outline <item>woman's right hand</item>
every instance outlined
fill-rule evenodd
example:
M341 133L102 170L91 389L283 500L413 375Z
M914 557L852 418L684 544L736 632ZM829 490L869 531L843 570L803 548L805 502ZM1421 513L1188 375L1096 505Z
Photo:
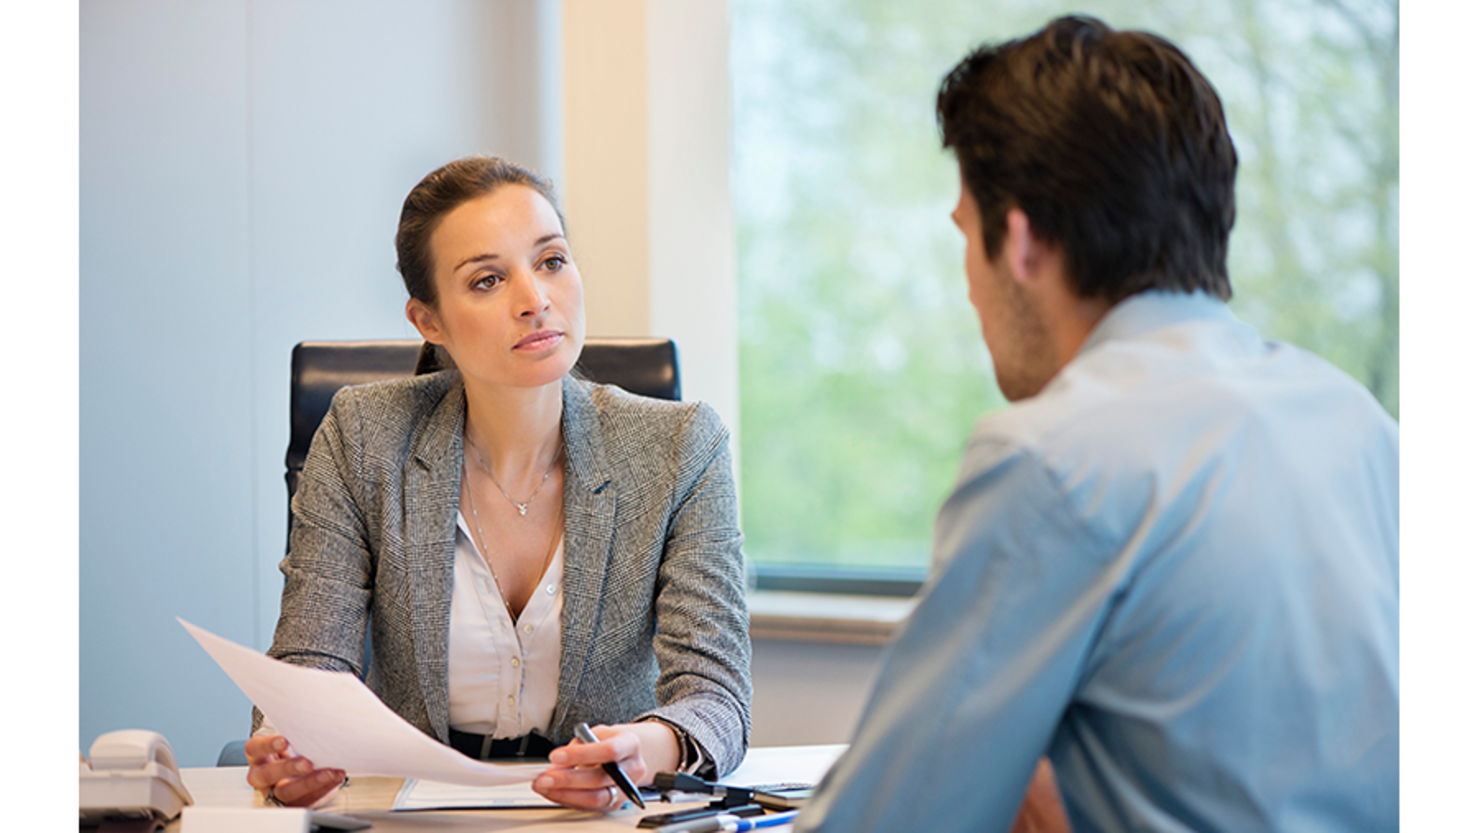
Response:
M247 782L266 797L269 793L281 804L290 806L315 807L327 802L346 780L345 771L335 769L316 770L308 759L293 755L288 741L279 734L252 736L244 746L249 765Z

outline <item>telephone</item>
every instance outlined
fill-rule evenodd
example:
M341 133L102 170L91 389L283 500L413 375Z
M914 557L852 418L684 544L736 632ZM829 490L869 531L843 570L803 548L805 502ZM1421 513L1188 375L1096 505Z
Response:
M81 824L98 824L108 819L129 818L167 821L180 814L183 807L194 802L180 777L174 754L167 740L160 734L148 730L129 729L110 732L99 737L91 747L89 756L80 756L79 810Z

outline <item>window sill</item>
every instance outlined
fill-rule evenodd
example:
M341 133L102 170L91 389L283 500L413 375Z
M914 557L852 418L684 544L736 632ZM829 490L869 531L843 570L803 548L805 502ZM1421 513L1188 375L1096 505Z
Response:
M915 605L915 600L910 598L774 591L752 591L748 596L750 615L750 632L753 639L835 642L874 645L886 644L900 623L909 616Z

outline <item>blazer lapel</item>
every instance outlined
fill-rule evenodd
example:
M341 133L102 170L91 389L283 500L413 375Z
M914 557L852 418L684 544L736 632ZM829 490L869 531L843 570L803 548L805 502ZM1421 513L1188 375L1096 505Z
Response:
M592 650L615 533L616 500L598 413L585 385L567 376L563 383L563 409L562 424L566 453L564 497L565 529L563 580L561 667L556 709L552 720L551 733L558 734L576 694Z
M456 510L460 494L465 396L460 379L441 400L414 441L404 481L405 542L410 600L409 621L401 624L411 629L414 658L397 658L403 662L415 662L430 724L442 741L447 743L449 719L448 643L456 541Z

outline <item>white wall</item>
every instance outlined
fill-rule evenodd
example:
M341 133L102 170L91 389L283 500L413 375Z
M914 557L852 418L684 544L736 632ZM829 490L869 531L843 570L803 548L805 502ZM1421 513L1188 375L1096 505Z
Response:
M673 338L679 345L684 398L709 402L738 436L738 358L734 236L730 198L730 98L728 47L728 4L723 0L563 0L565 198L573 245L585 283L589 325L591 333L648 333Z
M754 639L753 648L752 746L843 743L850 740L873 685L884 650L883 646L837 642Z
M411 337L391 242L402 198L421 176L449 159L480 151L510 156L550 175L566 198L574 246L587 282L592 335L666 334L680 343L685 398L709 400L738 432L733 245L729 213L727 12L722 0L186 0L83 0L80 7L80 302L79 747L112 728L143 727L167 734L185 766L212 764L221 744L248 731L248 702L173 620L177 615L262 651L268 647L277 612L286 512L282 461L287 441L288 360L292 344L308 338ZM876 649L763 641L756 645L756 742L844 741L878 661ZM615 95L633 106L595 120ZM602 118L631 141L603 141Z

